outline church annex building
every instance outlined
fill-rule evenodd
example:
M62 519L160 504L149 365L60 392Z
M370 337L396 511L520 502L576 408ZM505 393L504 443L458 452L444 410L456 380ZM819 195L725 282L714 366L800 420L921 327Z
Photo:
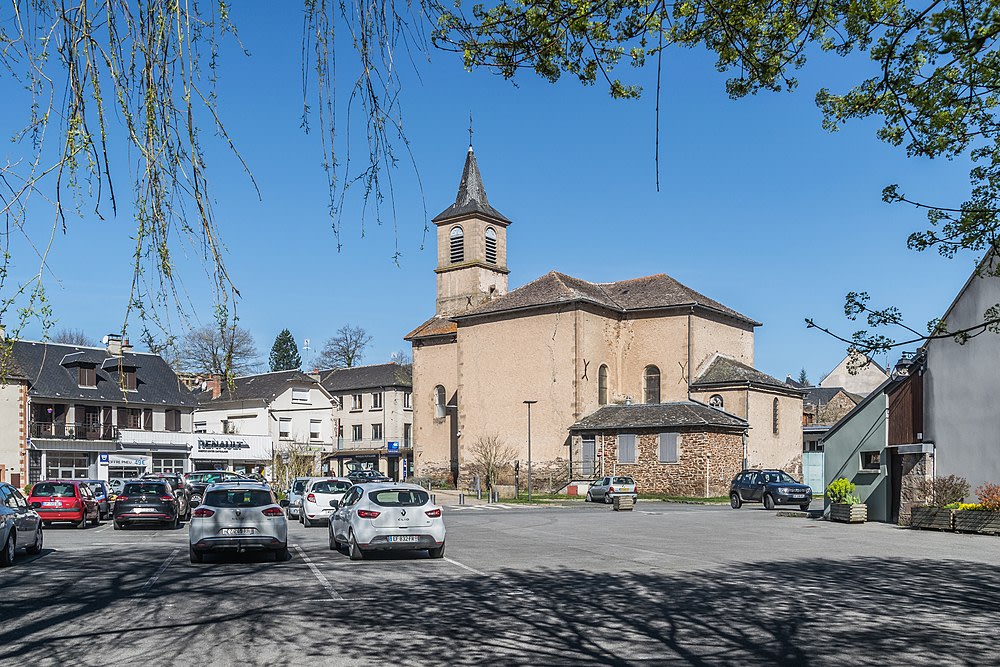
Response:
M585 479L604 474L634 475L642 491L694 496L727 495L730 479L744 467L776 467L800 474L802 446L802 391L754 369L754 329L762 324L689 288L665 274L608 283L589 282L553 271L508 293L507 231L512 222L489 204L474 153L470 145L456 201L433 220L437 228L436 314L404 337L413 344L414 474L466 484L472 448L481 439L495 437L518 451L522 469L527 459L527 401L531 400L532 464L538 479Z

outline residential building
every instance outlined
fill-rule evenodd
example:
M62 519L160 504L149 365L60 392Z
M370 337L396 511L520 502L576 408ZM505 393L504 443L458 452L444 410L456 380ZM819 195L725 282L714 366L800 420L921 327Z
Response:
M343 475L355 468L375 469L396 480L408 478L413 462L412 375L410 367L394 363L388 363L316 372L321 384L332 397L335 429L338 435L335 450L324 457L331 474Z
M27 379L12 354L8 342L3 340L0 334L0 481L6 481L20 488L27 482L28 402L28 384Z
M331 396L316 379L298 370L288 370L235 378L227 383L219 376L213 376L203 382L195 394L199 405L194 419L194 431L198 434L220 434L229 438L218 437L206 438L210 446L196 462L196 469L226 468L246 472L266 472L276 454L286 456L292 453L317 458L324 452L332 451L336 441L332 412ZM233 441L240 449L226 450L224 444Z
M110 334L104 348L25 341L11 341L11 352L26 382L27 454L27 480L32 483L44 478L99 478L134 477L146 471L173 471L187 468L195 400L159 355L133 351L127 339Z
M626 429L640 426L626 422L642 414L646 419L634 434L643 444L651 433L676 433L681 458L707 448L698 434L716 433L723 423L728 435L742 423L747 441L740 435L740 455L721 474L729 477L745 465L798 469L801 457L801 392L753 369L754 331L760 323L662 274L615 282L593 283L553 271L508 293L507 231L512 222L489 204L474 153L470 146L455 203L435 218L438 244L436 314L405 337L412 343L416 475L462 481L478 443L494 438L517 449L522 467L527 459L527 401L531 401L532 461L539 473L557 479L593 474L611 450L593 445L589 435L613 410L594 415L606 406L679 404L677 408L621 412L629 418L611 420ZM690 425L677 423L677 415L693 411L704 416ZM707 412L690 404L718 403Z
M887 371L873 359L848 354L820 382L819 386L825 388L841 388L850 393L862 396L867 396L884 382L888 377Z

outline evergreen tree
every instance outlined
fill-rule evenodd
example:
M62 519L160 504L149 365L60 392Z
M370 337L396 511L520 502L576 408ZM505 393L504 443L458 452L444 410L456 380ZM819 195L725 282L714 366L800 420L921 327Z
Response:
M806 370L803 367L800 371L798 378L798 383L803 386L806 387L812 386L808 379Z
M290 331L286 328L281 331L276 337L270 353L269 361L271 372L278 371L298 369L301 367L301 360L297 346Z

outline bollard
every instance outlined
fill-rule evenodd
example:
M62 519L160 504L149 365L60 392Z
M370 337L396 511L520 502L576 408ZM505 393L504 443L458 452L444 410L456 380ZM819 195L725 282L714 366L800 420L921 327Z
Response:
M482 499L481 488L477 488L477 500L481 500Z
M465 494L460 492L459 497L459 505L464 505L465 503Z
M436 501L436 494L431 494L431 498L432 504L437 504Z

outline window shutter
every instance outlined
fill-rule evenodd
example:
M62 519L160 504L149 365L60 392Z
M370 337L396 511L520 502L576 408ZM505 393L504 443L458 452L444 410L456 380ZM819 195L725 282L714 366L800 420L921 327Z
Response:
M119 428L128 428L128 418L127 409L119 407L117 410L117 424Z
M659 457L660 463L677 463L679 459L677 443L678 437L678 433L661 433L659 437L660 439L659 443L660 447Z
M143 429L148 431L152 430L152 409L143 409Z
M635 463L636 459L636 434L620 434L618 437L618 463Z

